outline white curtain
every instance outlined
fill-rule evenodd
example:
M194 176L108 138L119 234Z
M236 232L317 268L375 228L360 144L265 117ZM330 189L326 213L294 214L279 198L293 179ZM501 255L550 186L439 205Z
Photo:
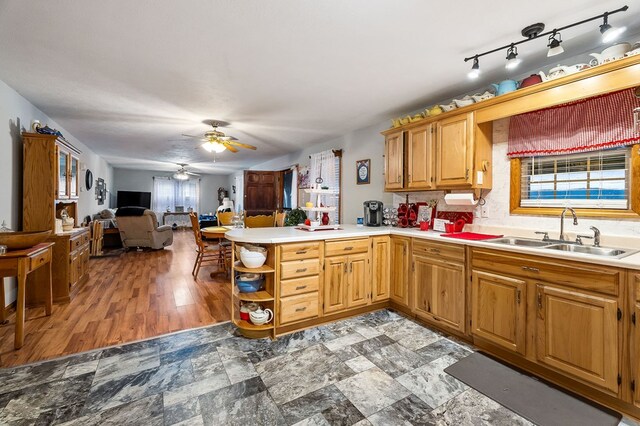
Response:
M163 212L169 210L173 211L176 204L175 195L176 194L174 182L170 177L155 176L153 179L153 200L152 209L160 218Z
M199 212L200 204L200 179L194 179L183 181L173 179L169 177L159 176L155 176L154 179L153 201L152 208L158 215L168 210L175 211L175 206L183 206L186 212L190 206L194 211Z

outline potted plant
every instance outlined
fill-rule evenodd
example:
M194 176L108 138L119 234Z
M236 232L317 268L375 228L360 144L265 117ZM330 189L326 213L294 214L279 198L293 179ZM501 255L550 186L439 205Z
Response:
M305 212L299 208L295 208L288 212L285 221L285 226L296 226L304 222L307 217Z

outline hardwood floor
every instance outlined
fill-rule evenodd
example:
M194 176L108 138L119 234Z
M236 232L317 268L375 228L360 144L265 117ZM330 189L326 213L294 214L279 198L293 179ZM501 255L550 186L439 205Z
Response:
M230 319L230 282L223 273L211 278L210 272L215 271L215 267L203 267L195 281L191 274L196 253L193 234L188 231L174 231L174 244L164 250L141 252L131 251L116 257L91 258L89 279L78 291L69 304L55 305L51 317L44 316L44 308L32 308L27 310L27 321L25 325L25 345L19 350L12 349L16 315L9 316L9 323L0 326L0 366L5 367L23 364L102 347L134 341L180 330L203 326Z

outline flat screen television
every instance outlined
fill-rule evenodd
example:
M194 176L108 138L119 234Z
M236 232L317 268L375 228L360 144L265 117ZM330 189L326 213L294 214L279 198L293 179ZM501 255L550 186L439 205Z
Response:
M130 206L143 207L150 209L151 207L151 192L126 191L117 191L117 207L132 207Z

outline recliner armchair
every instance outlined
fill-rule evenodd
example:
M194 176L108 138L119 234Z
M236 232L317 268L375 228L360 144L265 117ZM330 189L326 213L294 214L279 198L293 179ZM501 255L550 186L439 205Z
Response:
M126 249L133 247L149 247L153 249L161 249L171 245L173 241L173 232L170 225L158 226L157 216L153 211L146 209L141 214L132 210L132 208L127 208L127 215L120 215L116 212L117 223L123 246Z

